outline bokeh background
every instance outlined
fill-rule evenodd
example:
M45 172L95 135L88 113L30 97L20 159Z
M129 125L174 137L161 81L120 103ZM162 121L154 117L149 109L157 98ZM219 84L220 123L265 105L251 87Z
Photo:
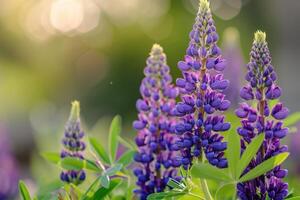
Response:
M188 35L194 21L199 0L0 0L0 89L1 93L0 104L0 150L0 175L9 169L14 177L21 177L31 184L33 189L42 182L48 180L50 167L40 158L39 151L59 151L60 147L59 140L63 132L63 125L67 118L71 100L78 99L81 103L82 117L88 134L94 135L106 139L109 122L116 113L123 117L123 137L133 138L135 132L130 128L132 120L136 118L135 102L139 95L139 85L142 78L146 58L153 43L159 43L164 47L174 79L180 75L176 64L184 55L189 40ZM219 44L223 49L224 54L238 63L228 66L227 76L233 80L233 87L238 88L241 80L252 42L254 32L259 29L267 32L267 38L273 58L273 62L279 77L279 84L283 89L283 102L290 108L291 112L300 111L299 67L300 41L299 36L300 0L210 0L220 40ZM300 140L299 134L293 133L287 138L286 143L295 142L291 147L293 153L287 164L291 174L293 187L297 188L297 182L300 182L300 164L300 150L296 142ZM6 189L16 193L8 179L5 183ZM231 98L238 102L238 97L233 94Z

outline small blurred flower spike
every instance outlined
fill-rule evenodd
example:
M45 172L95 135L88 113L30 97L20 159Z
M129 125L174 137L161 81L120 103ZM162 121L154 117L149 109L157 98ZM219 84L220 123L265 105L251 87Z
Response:
M199 158L204 154L209 163L220 168L227 168L227 161L224 157L224 151L227 145L223 138L219 133L230 129L230 124L226 122L222 112L227 110L230 106L230 101L226 100L223 91L229 86L229 81L224 79L222 72L226 65L226 61L222 58L220 49L217 45L218 37L210 9L208 0L200 0L199 8L193 29L190 33L190 42L184 60L178 63L178 67L182 72L183 78L177 78L176 83L180 90L181 101L176 105L176 115L180 117L180 122L175 126L176 133L181 139L177 143L177 148L181 148L182 156L181 163L186 170L191 166L194 158Z
M253 45L250 54L250 61L247 67L248 71L246 77L248 84L241 89L240 96L246 101L250 100L257 106L254 108L249 105L251 104L242 103L239 109L236 110L236 114L241 120L242 126L238 128L238 132L242 137L242 150L259 134L265 134L265 139L260 149L245 171L247 172L264 161L280 153L287 151L287 146L280 144L280 140L286 136L289 130L283 126L283 121L288 115L288 110L281 102L277 102L274 106L270 106L271 102L277 99L281 96L281 89L278 87L276 82L277 76L271 63L271 58L266 39L266 34L258 30L255 34ZM282 180L287 174L287 170L278 166L269 172L253 180L238 184L238 195L242 200L255 199L266 199L268 194L269 199L276 200L282 200L288 195L288 184L283 182Z
M242 85L243 74L244 72L243 68L244 64L245 64L240 45L240 35L238 30L234 27L228 27L230 28L226 28L223 34L223 41L222 45L223 49L223 55L227 62L227 66L228 66L224 72L224 77L230 81L230 87L229 87L223 92L227 95L226 96L231 103L231 108L235 110L238 106L240 99L239 91Z
M142 99L137 100L136 106L138 111L139 111L138 120L133 122L133 127L138 130L138 134L135 139L136 144L139 150L134 159L138 163L138 167L134 171L134 173L137 178L137 185L141 188L134 191L139 195L140 199L146 199L149 194L157 192L162 192L165 188L170 177L171 178L177 178L177 171L175 168L181 166L181 161L176 152L178 149L172 147L176 139L174 135L170 133L174 130L175 119L172 114L175 106L175 98L177 97L178 93L177 89L171 84L172 78L169 72L170 70L166 63L166 57L161 46L155 44L153 46L144 71L145 77L142 82L140 89Z
M63 145L63 149L60 154L61 158L71 157L75 157L80 159L84 159L83 154L84 149L85 151L85 144L82 140L83 136L84 138L84 133L81 127L80 116L80 105L78 101L74 101L73 103L72 101L72 106L69 118L66 124L65 129L64 137L62 140ZM69 170L67 171L62 171L60 176L61 180L67 183L72 183L76 185L80 184L81 183L85 180L86 176L84 171L82 170L77 171L75 170Z

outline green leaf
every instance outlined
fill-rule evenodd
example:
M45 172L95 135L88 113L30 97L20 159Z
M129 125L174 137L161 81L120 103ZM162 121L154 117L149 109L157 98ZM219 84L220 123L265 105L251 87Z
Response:
M110 185L110 177L108 175L104 174L100 177L100 182L103 187L108 189Z
M25 183L21 180L20 182L19 180L19 190L21 195L23 199L24 200L31 200L30 194Z
M240 160L237 166L236 177L236 178L240 178L240 177L242 173L249 164L250 162L254 157L261 146L263 142L265 135L263 134L261 134L259 135L253 139L251 143L247 146L245 151L244 151Z
M235 189L236 189L234 184L230 183L229 184L225 184L218 188L218 189L215 195L215 200L233 199L237 199L235 198L231 198L235 196L235 191L236 193Z
M102 170L97 166L95 162L90 160L85 159L84 162L84 168L95 171L99 172L100 171Z
M160 200L166 198L176 197L181 196L187 194L187 191L183 191L179 192L175 191L167 191L169 192L154 193L150 194L147 198L147 200Z
M73 157L66 157L62 159L61 158L60 164L64 169L69 170L82 170L80 169L84 168L84 161L81 159Z
M251 180L262 175L271 170L275 167L281 164L289 155L288 151L283 153L279 154L268 159L257 166L253 169L251 170L239 179L239 182L243 182Z
M296 197L287 198L286 200L300 200L300 196L296 196Z
M284 120L284 125L287 126L291 126L295 124L300 121L300 112L297 112L292 114Z
M51 195L52 192L59 189L64 185L63 182L57 179L56 180L48 183L43 183L40 187L38 191L38 197L36 197L40 200L45 199L50 199L50 197L47 198L47 196Z
M133 160L134 154L135 156L136 151L130 150L128 151L123 154L122 155L117 162L118 163L122 164L124 166L128 166Z
M113 164L114 159L115 159L118 146L118 138L121 132L121 117L117 115L117 117L116 115L112 121L109 132L109 145L110 159Z
M116 164L116 165L107 169L104 173L106 175L110 176L114 175L122 169L123 165L121 164Z
M167 184L169 187L178 189L182 190L186 189L186 188L185 184L177 181L171 178L170 178Z
M43 158L51 163L56 164L58 164L61 158L59 153L53 152L45 152L41 153L41 155Z
M100 184L100 178L96 178L95 180L89 187L83 195L81 199L82 200L87 200L91 198L97 190Z
M115 179L111 180L111 182L109 188L101 188L97 190L92 199L96 199L98 200L105 199L105 197L111 193L114 189L115 188L121 183L121 180L119 179Z
M123 138L119 136L118 139L120 143L129 149L133 150L137 150L137 146L132 142Z
M238 163L240 159L240 154L241 150L240 145L240 138L238 134L234 131L233 131L228 134L228 146L226 154L227 156L228 162L228 166L233 178L235 179L236 178L237 170Z
M194 164L191 170L192 177L193 176L199 178L207 179L211 179L219 181L229 181L233 180L229 177L224 169L220 169L213 166L207 163L197 163L199 164Z
M100 159L101 160L107 164L110 164L110 160L108 155L104 148L101 144L101 143L98 142L96 138L89 138L89 142L92 148L97 155Z
M93 161L80 159L81 158L71 157L66 157L62 159L61 159L59 163L61 166L63 168L67 170L80 170L84 168L87 169L99 172L101 170Z

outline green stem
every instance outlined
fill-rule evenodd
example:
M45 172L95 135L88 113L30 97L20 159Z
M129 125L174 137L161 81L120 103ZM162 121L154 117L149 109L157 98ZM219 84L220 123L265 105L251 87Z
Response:
M188 193L189 196L192 196L198 198L202 200L206 200L204 198L200 196L193 193Z
M203 193L204 191L205 200L213 200L213 199L210 193L207 183L205 179L200 179L200 182Z

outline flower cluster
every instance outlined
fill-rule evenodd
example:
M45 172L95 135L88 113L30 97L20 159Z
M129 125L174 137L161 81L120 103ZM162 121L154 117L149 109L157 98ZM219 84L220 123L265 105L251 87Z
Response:
M82 153L85 149L85 144L82 140L84 133L81 127L80 116L80 109L79 102L77 101L73 101L70 116L66 124L65 129L64 138L62 139L63 147L64 147L62 151L61 152L61 158L71 157L75 157L80 159L84 158ZM75 170L70 170L66 171L62 171L60 176L61 180L68 183L72 183L77 185L81 183L85 180L86 176L84 171L82 170L77 171Z
M247 66L248 71L246 77L248 84L241 89L240 96L246 101L251 100L252 104L242 103L236 111L236 115L241 119L241 126L237 130L242 137L242 144L243 150L247 144L248 144L259 134L265 134L265 139L259 151L245 171L248 171L267 159L280 153L287 151L287 146L281 146L280 141L288 132L288 128L284 127L282 120L288 116L288 109L281 103L274 100L278 99L281 95L281 90L276 83L277 76L271 63L271 56L267 45L265 33L257 30L250 55L250 61ZM265 176L261 176L255 179L238 185L238 195L242 200L257 199L266 199L267 195L273 200L281 200L288 195L288 185L280 180L287 175L287 170L283 169L279 166L276 166L272 171L268 172ZM277 102L274 106L270 106L270 102ZM253 103L256 107L252 107Z
M159 45L155 44L152 48L149 58L147 60L147 65L144 70L145 77L142 82L140 88L142 99L138 99L136 105L138 112L139 110L138 120L133 122L133 126L138 132L135 142L139 149L134 158L138 165L138 166L134 171L135 176L137 176L137 185L141 188L134 191L139 195L140 199L146 199L149 194L156 192L162 192L165 188L169 178L177 178L177 171L175 168L181 166L181 160L177 156L176 150L171 147L176 141L175 135L171 134L174 129L175 118L173 116L175 104L175 98L177 97L178 93L177 89L171 84L172 78L169 72L169 68L166 63L166 56L163 52L163 50Z
M187 170L192 164L193 157L200 157L203 151L210 164L222 168L227 167L227 161L224 157L224 151L228 145L223 141L223 137L219 133L230 129L230 124L225 121L222 112L228 109L230 105L229 101L225 99L223 92L229 85L229 81L224 79L221 71L224 70L226 63L222 57L220 48L217 46L218 36L209 6L208 0L200 0L199 8L193 29L190 33L190 41L184 61L178 62L178 68L182 71L183 77L176 80L176 84L179 88L180 92L181 100L176 106L176 115L180 117L180 121L175 128L176 134L180 136L180 140L177 143L177 147L181 149L182 157L182 165Z

